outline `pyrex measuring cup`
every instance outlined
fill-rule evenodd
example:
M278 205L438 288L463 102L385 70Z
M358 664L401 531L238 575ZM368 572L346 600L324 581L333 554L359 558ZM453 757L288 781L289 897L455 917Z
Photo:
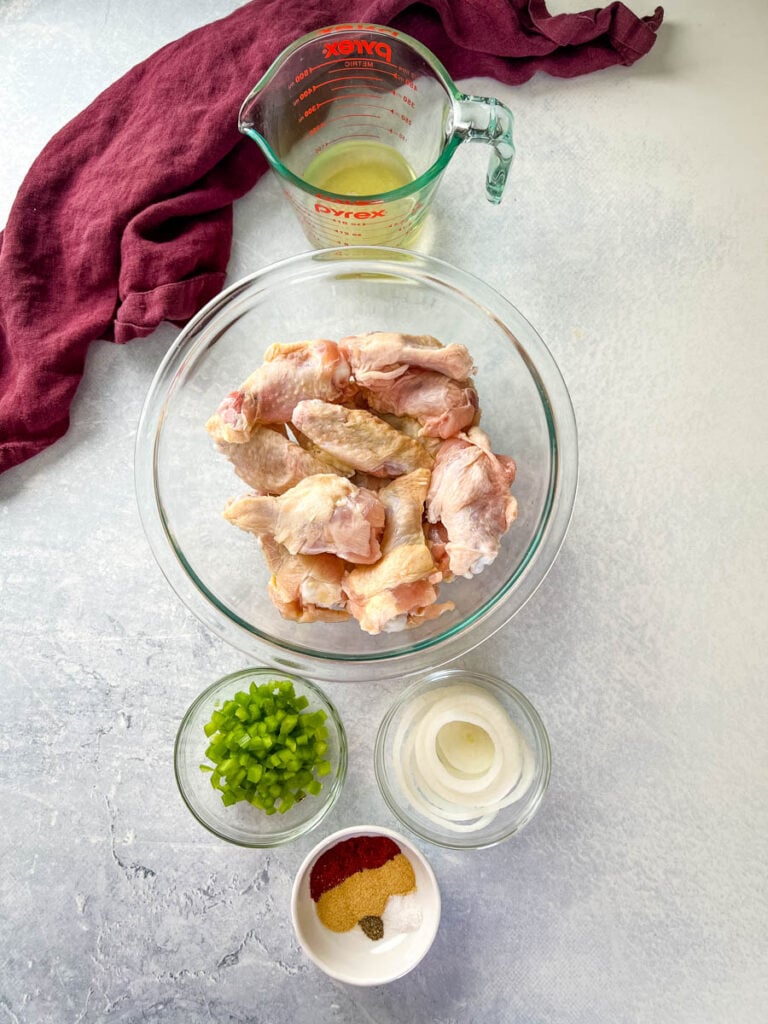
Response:
M364 244L402 245L414 237L421 227L445 169L459 145L465 140L486 142L492 147L486 179L486 196L492 204L500 201L514 154L511 111L496 99L463 95L434 55L415 39L382 25L353 24L331 26L305 35L285 49L246 98L240 110L239 129L256 141L279 178L310 242L317 247Z

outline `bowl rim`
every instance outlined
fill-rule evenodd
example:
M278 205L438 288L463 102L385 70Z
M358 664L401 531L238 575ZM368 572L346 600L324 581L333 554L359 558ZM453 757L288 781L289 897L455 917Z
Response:
M511 302L479 278L429 254L380 246L356 246L307 251L273 263L235 281L206 304L183 328L163 358L147 393L138 425L134 456L135 489L141 522L154 557L169 584L185 606L215 634L234 647L283 671L306 673L324 681L357 681L361 678L391 679L413 676L424 668L408 666L413 657L429 653L432 667L447 664L486 641L524 607L547 576L563 544L572 517L578 481L578 437L572 402L559 368L539 333ZM158 484L157 461L161 429L180 374L206 345L205 328L223 314L231 301L257 284L262 290L304 268L314 268L318 276L338 268L346 278L377 273L405 277L425 274L431 282L461 293L507 334L532 376L542 403L548 430L551 467L547 494L538 524L522 559L510 579L477 610L434 637L413 640L406 650L347 654L337 651L327 653L267 635L226 607L198 578L175 543L172 530L164 515ZM526 336L525 349L516 336L522 327ZM509 606L514 593L518 599Z
M427 858L411 840L394 830L378 825L367 824L359 826L350 826L336 831L317 843L306 855L295 874L291 894L291 917L294 933L305 955L330 977L340 982L366 987L389 983L405 976L417 967L424 959L432 947L440 925L442 906L440 888L433 869ZM298 920L298 906L302 881L312 864L322 852L344 839L360 835L385 836L400 844L407 856L415 858L426 874L430 884L431 898L435 908L433 928L429 940L419 958L401 971L385 979L362 980L356 976L332 969L321 959L315 955L311 947L304 942Z
M232 693L236 692L234 684L241 679L267 676L274 677L281 675L280 671L262 665L234 671L218 679L200 692L187 708L177 728L173 752L174 774L178 791L185 805L193 816L208 832L225 841L242 848L263 849L277 847L300 837L313 830L327 815L336 803L342 791L346 777L348 764L348 742L343 722L334 704L323 690L311 681L294 673L281 673L286 677L306 688L326 709L337 730L339 751L337 771L327 795L313 815L292 828L260 837L254 837L253 841L235 838L219 829L206 819L188 795L183 782L184 773L180 766L182 743L188 732L195 714L209 698L228 687L233 686Z
M508 840L523 829L537 813L548 791L551 779L552 763L551 744L547 730L539 712L526 695L504 679L484 672L458 667L436 669L416 679L393 700L380 722L375 739L373 752L374 772L379 791L386 805L399 822L421 839L439 847L455 850L476 850L490 848ZM405 811L395 798L387 779L384 750L389 730L396 716L412 699L436 685L443 684L452 680L474 682L486 689L500 691L518 707L535 734L541 750L541 764L531 796L526 803L525 813L508 829L501 834L473 842L470 838L473 833L455 833L455 839L446 831L443 835L422 825Z

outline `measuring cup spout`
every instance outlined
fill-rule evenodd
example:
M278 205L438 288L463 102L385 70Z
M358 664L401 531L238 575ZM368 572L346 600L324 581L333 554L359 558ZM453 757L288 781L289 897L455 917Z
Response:
M454 133L463 139L491 144L492 149L486 176L486 193L488 201L497 205L501 200L515 152L513 140L513 114L504 104L494 98L467 96L460 96L458 103L458 119L454 127Z
M257 137L262 126L263 95L261 89L257 86L243 102L239 112L238 123L239 131L259 141Z

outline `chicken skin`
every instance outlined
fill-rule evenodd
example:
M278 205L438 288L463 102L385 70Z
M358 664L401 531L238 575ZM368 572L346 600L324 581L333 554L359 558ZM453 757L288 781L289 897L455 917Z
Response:
M374 476L395 477L418 468L430 468L434 460L423 445L394 428L373 414L362 409L352 409L318 400L305 400L296 405L293 414L293 423L298 430L336 459L358 471Z
M341 621L351 618L346 608L346 597L342 589L342 579L346 569L346 563L332 554L294 555L269 536L263 536L260 540L267 564L272 574L268 587L269 596L284 618L302 623L320 621Z
M350 366L336 343L329 340L317 340L271 345L265 354L263 364L235 391L229 394L206 424L207 429L214 439L231 443L243 443L249 438L256 424L284 424L290 420L296 404L304 399L318 398L331 402L344 400L354 392L354 386L350 381Z
M448 538L445 549L451 572L456 576L471 577L493 562L499 550L501 538L517 516L517 501L508 491L516 472L514 459L493 454L487 436L478 428L473 428L466 434L444 441L437 454L426 501L427 520L433 524L442 523Z
M370 409L377 412L415 419L421 424L420 435L446 439L477 424L479 417L479 406L477 392L470 381L458 381L441 373L412 366L396 378L370 381L361 391Z
M336 458L323 448L316 444L299 430L294 423L291 425L293 434L297 442L304 450L325 463L327 467L325 472L334 472L340 475L350 477L354 476L355 470L346 464L341 460Z
M455 343L444 346L438 339L428 335L412 335L383 332L371 332L363 334L345 337L339 343L339 348L348 361L352 373L359 386L368 387L373 382L394 378L401 375L411 366L434 370L460 381L468 379L475 371L471 356L465 346Z
M286 437L284 432L278 429L256 425L247 441L241 444L219 441L217 447L233 465L236 474L253 490L262 494L281 495L312 474L334 472L343 475L353 475L351 470L344 474L319 456L304 449Z
M439 615L455 606L449 602L437 606L437 585L443 576L436 567L426 542L422 522L423 510L431 473L425 469L419 469L394 480L378 492L386 512L386 523L381 547L382 557L375 565L356 567L345 575L343 585L348 601L348 608L366 632L371 634L402 629Z
M345 478L331 474L313 474L279 497L248 494L230 501L224 511L224 517L238 527L261 537L268 536L287 548L290 553L311 555L330 553L355 564L373 564L381 555L379 542L385 523L385 510L379 498L371 492L357 487Z

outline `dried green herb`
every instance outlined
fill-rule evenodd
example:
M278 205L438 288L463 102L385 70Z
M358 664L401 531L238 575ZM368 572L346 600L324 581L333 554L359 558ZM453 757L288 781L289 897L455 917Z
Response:
M361 929L368 938L374 941L380 940L384 934L384 927L381 917L369 915L362 918L359 922Z

